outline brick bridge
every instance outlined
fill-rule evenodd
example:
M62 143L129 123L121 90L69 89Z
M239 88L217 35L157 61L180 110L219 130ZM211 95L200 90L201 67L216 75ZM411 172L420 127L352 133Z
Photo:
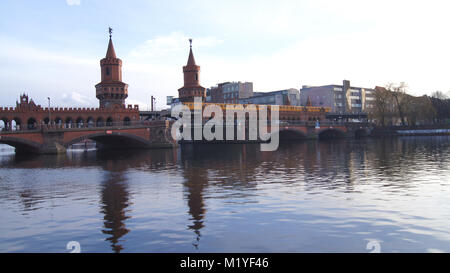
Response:
M304 121L306 122L281 122L279 126L280 140L293 139L322 139L345 138L357 138L370 135L372 130L372 129L369 123L355 122L339 122L323 121L318 124L314 122Z
M99 147L104 148L169 148L174 147L178 144L172 138L170 132L171 122L167 121L155 121L151 122L139 122L108 126L75 128L65 128L65 126L49 125L41 125L32 129L13 130L0 132L0 143L6 144L15 147L17 153L35 153L48 154L63 153L73 144L89 139L96 141Z
M96 141L99 148L109 149L126 148L169 148L176 147L177 143L171 138L171 130L172 122L166 121L141 121L134 123L109 126L74 128L68 128L56 126L42 125L37 128L17 131L4 131L0 132L0 143L11 145L16 148L16 152L21 153L40 153L47 154L62 153L73 144L89 139ZM318 127L315 122L303 122L281 121L278 132L280 137L280 141L316 139L355 138L370 135L371 131L369 124L363 123L345 123L321 122ZM232 142L248 143L254 141L248 141L248 130L246 140L242 141L230 141ZM213 143L224 142L230 142L228 141L213 141ZM182 141L182 143L189 143L189 141Z
M318 123L310 121L292 121L280 120L277 132L276 130L271 129L269 124L264 131L271 132L270 134L278 133L280 142L287 141L300 141L310 139L330 139L353 138L358 138L371 135L373 129L370 123L356 122L341 122L323 121ZM261 142L258 130L256 134L258 135L257 140L249 140L249 127L247 122L245 129L245 135L240 136L245 140L239 140L237 126L236 124L232 125L223 125L223 140L218 140L208 141L203 138L200 140L181 140L180 144L195 143L210 143L214 144L221 143L256 143ZM233 140L227 140L226 133L227 130L234 130L234 135ZM191 138L195 135L194 130L199 127L203 128L206 125L197 126L194 124L191 125Z

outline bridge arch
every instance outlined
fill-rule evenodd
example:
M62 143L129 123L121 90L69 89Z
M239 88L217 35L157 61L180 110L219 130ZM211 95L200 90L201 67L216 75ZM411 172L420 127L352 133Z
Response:
M112 117L108 117L106 120L106 126L113 126L114 121Z
M9 127L9 121L6 117L2 117L0 120L0 131L11 130L7 127Z
M83 128L84 126L85 121L84 120L82 117L78 117L76 121L76 127L79 128Z
M36 129L37 127L37 122L35 118L34 117L30 117L27 121L27 128L30 129Z
M328 128L319 132L318 137L320 139L327 139L344 138L345 136L345 132L340 129L334 128Z
M58 125L56 126L61 127L63 123L62 119L60 117L56 117L54 121L55 125Z
M283 128L278 131L280 140L288 140L286 141L293 140L299 140L306 139L307 136L303 131L295 129L290 129L292 128L285 129Z
M360 138L368 136L369 134L368 130L365 128L359 128L354 131L354 137L356 138Z
M148 140L130 133L120 132L107 132L102 132L90 134L75 138L64 143L64 147L68 148L69 147L74 144L88 139L96 141L100 145L96 145L100 148L111 149L136 148L144 148L148 147L150 143Z
M65 128L72 128L72 124L73 122L71 117L67 117L65 121Z
M13 131L20 130L22 125L21 119L16 117L12 119L11 124L11 130Z
M130 126L131 124L131 119L129 117L125 117L123 121L123 124L126 126Z
M103 117L98 117L96 122L96 126L99 127L104 127L105 123Z
M91 128L95 126L95 122L94 118L90 116L90 117L87 118L86 123L86 127Z
M0 139L0 143L8 145L14 147L16 151L16 153L39 153L41 148L41 144L40 143L25 139L15 137L5 136L1 136Z

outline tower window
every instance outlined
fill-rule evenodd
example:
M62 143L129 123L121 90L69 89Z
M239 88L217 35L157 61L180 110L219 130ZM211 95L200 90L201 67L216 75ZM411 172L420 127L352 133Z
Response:
M108 67L106 67L106 75L109 76L110 74L110 68Z
M198 74L197 72L195 78L197 82L198 79Z

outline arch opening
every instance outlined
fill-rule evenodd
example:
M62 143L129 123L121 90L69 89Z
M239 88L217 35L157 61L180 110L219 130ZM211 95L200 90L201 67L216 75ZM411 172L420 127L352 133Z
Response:
M131 124L131 119L129 117L125 117L123 121L123 124L126 126L130 126Z
M27 127L29 130L33 130L37 129L37 123L36 119L32 118L29 118L27 122Z
M40 149L40 144L28 140L12 137L2 137L0 140L0 144L5 144L14 148L15 148L15 153L22 153L26 154L33 153L39 153Z
M78 119L77 117L76 123L76 127L79 128L83 128L84 126L84 122L83 118L79 117Z
M55 118L54 122L57 127L61 127L63 122L61 118L57 117L58 118Z
M279 131L279 139L285 141L289 141L302 140L306 139L306 135L302 132L295 130L291 130L287 129L289 130L283 130Z
M123 150L121 149L147 148L149 145L148 141L140 137L129 134L123 133L112 134L102 133L96 133L78 138L71 141L65 144L66 148L82 143L83 144L90 140L94 141L96 147L100 150Z
M6 118L2 118L1 120L0 118L0 131L8 131L10 130L8 120Z
M73 118L69 117L67 119L66 117L65 124L65 128L72 128L72 122L73 124L72 119Z
M95 127L95 122L93 117L89 117L86 122L87 123L87 127L90 128Z
M97 118L96 125L97 123L97 127L103 127L105 126L104 119L102 117L98 117L100 118Z
M106 121L106 126L113 126L113 121L112 117L108 117Z
M318 138L321 139L331 139L344 138L345 136L344 132L340 131L342 130L334 129L327 129L319 133Z
M368 134L367 130L361 128L361 129L356 130L354 134L355 139L356 138L360 138L367 137L368 135Z
M18 118L14 118L11 122L11 127L12 131L16 131L21 130L21 120Z

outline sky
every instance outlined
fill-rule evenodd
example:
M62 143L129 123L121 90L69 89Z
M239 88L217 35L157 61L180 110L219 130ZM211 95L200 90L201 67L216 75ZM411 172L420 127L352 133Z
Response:
M0 8L0 106L14 106L21 93L27 93L36 103L46 106L48 96L53 106L98 107L98 101L95 97L95 86L100 80L99 60L105 57L109 37L108 26L113 28L113 40L117 56L123 61L123 81L129 84L127 104L139 104L144 111L150 107L150 96L155 96L157 109L166 108L166 96L178 96L178 90L183 84L182 66L186 65L189 51L189 38L193 38L193 50L197 64L201 66L201 85L207 88L226 81L253 81L255 91L272 91L309 85L341 84L344 79L350 80L352 86L372 88L390 83L406 82L412 95L424 95L439 90L445 92L450 91L450 36L448 31L450 24L450 2L434 0L423 1L383 0L372 1L358 0L269 1L233 0L221 1L203 0L176 1L112 0L46 0L40 1L18 0L1 0Z

